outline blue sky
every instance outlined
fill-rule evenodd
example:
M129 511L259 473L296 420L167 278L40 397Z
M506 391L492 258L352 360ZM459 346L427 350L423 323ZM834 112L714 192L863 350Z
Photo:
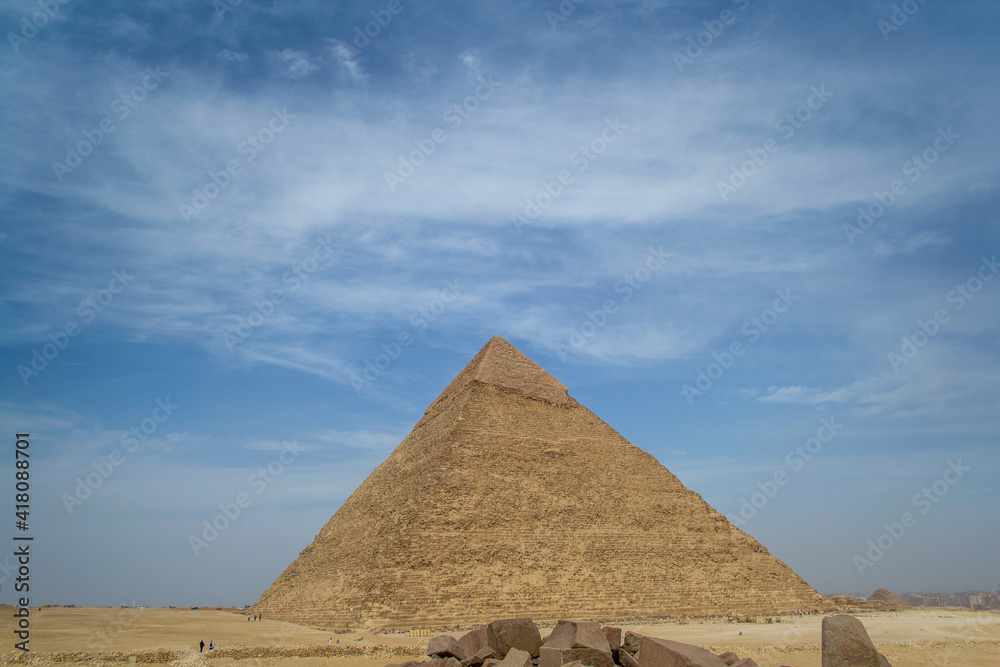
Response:
M32 603L192 605L252 603L419 419L424 409L492 335L502 335L568 386L570 393L770 549L822 593L996 588L1000 514L999 278L997 5L989 2L563 2L195 2L46 2L0 1L5 42L0 49L0 357L0 420L8 453L0 488L13 497L15 433L31 433ZM17 534L12 504L0 513L0 534ZM13 602L13 579L0 559L3 602Z

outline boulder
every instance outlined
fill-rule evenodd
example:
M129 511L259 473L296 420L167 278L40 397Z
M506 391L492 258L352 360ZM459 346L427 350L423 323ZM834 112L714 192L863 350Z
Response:
M450 656L448 657L435 657L428 661L421 664L427 667L461 667L461 663L455 658Z
M622 632L620 628L611 626L604 626L602 630L610 646L613 659L617 662L618 660L618 654L621 647Z
M623 667L638 667L638 662L635 657L627 651L622 648L619 652L619 664Z
M730 666L730 667L740 660L737 654L731 651L727 651L719 655L720 659L722 659L725 664Z
M589 648L611 655L611 646L606 636L597 622L560 620L547 639L544 645L555 648Z
M498 663L498 667L532 667L532 657L529 652L513 647L511 647L502 661Z
M609 643L598 622L589 622L560 620L547 639L540 651L539 667L558 667L577 660L591 667L614 667L614 662Z
M891 667L885 657L877 651L861 621L849 615L838 615L824 618L822 622L822 667Z
M460 661L465 660L467 654L454 637L450 635L440 635L430 639L428 643L427 655L431 656L450 657L454 657Z
M487 646L485 646L471 656L469 656L461 662L462 667L480 667L488 659L495 657L492 649Z
M644 636L630 631L626 631L623 642L622 647L623 648L634 656L639 650Z
M487 643L497 658L504 659L511 648L517 648L528 653L533 657L538 657L541 641L539 630L532 620L528 618L519 618L494 621L486 625L486 633Z
M459 644L465 652L466 656L473 656L481 649L488 646L487 634L485 624L463 635L458 641Z
M649 637L645 637L641 643L638 658L638 667L728 667L720 657L698 646Z
M548 646L542 646L540 652L539 667L561 667L571 662L578 661L588 667L615 667L611 654L589 648L559 648Z
M759 667L757 663L753 659L749 658L744 659L740 660L732 665L732 667Z

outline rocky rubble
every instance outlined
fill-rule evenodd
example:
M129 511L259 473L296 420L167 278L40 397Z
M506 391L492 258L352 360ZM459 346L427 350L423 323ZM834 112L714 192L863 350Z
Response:
M137 664L164 664L178 660L182 657L184 653L162 649L131 652L119 651L64 651L48 653L31 652L27 653L18 651L6 654L0 656L0 664L33 665L47 665L57 663L73 663L96 664L108 663L115 664L130 664L130 659L134 657Z
M442 635L429 640L427 653L430 660L409 662L386 667L758 667L756 662L748 657L742 659L732 651L715 654L703 647L627 632L623 636L620 628L589 621L560 620L544 641L532 619L521 618L495 621L470 631L458 639L451 635ZM877 652L861 622L850 615L824 617L822 625L822 667L892 667L884 656Z

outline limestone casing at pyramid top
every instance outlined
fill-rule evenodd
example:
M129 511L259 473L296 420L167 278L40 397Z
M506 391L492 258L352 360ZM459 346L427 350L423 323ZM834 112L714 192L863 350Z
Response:
M516 391L528 397L546 401L553 404L569 406L577 405L577 401L570 396L565 386L506 340L498 336L493 336L424 412L429 413L451 398L473 381Z

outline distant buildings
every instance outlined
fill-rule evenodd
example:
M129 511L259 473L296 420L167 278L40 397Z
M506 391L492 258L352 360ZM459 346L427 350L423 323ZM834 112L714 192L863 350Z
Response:
M929 592L909 593L899 596L909 605L915 607L926 607L947 606L968 608L974 611L1000 609L1000 593L988 593L977 591L969 591L965 592Z

